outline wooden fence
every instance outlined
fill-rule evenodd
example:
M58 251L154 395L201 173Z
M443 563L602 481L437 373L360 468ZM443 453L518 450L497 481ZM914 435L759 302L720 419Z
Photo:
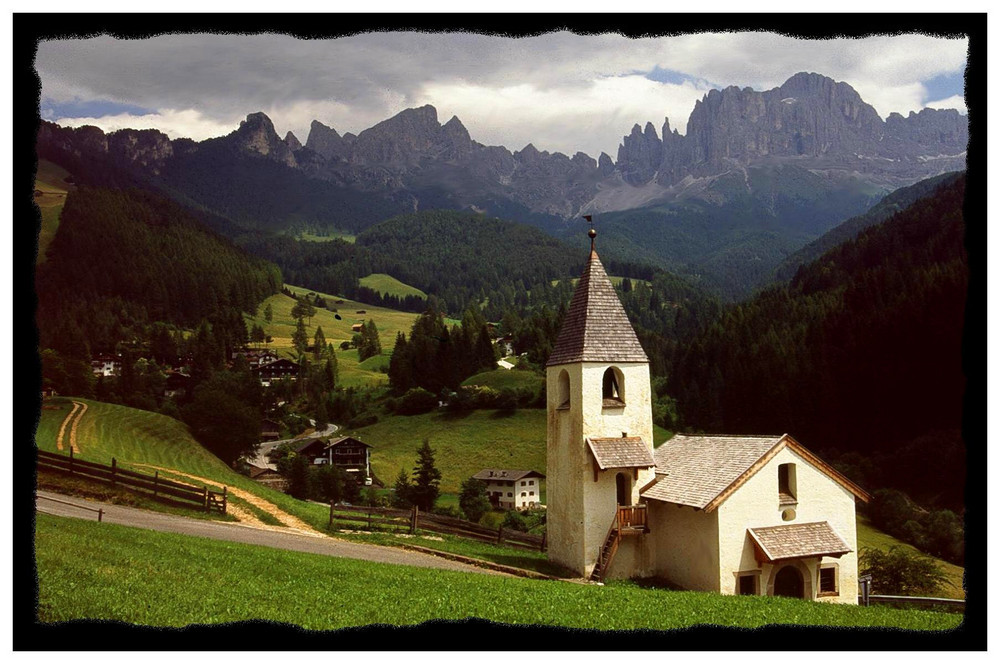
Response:
M448 534L500 545L504 544L527 549L544 551L547 543L544 535L540 536L503 528L502 524L497 530L461 519L435 514L422 513L415 506L410 510L376 507L335 505L331 504L329 524L331 528L337 523L341 528L364 529L370 530L377 529L414 534L418 529L442 534Z
M870 595L868 597L869 604L881 604L907 608L926 608L944 610L954 612L965 612L965 600L959 599L927 597L909 596ZM859 596L859 604L864 604L863 596Z
M119 468L114 457L110 466L82 460L73 456L72 447L68 456L38 450L38 469L43 470L54 471L106 483L112 486L122 486L132 490L136 490L161 502L189 508L196 505L208 512L212 510L226 515L227 509L227 488L223 487L222 492L210 491L207 486L199 487L158 477L158 471L150 475Z

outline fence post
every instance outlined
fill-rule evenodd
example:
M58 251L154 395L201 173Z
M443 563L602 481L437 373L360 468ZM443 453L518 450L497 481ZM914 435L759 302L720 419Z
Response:
M502 524L498 527L497 542L496 540L497 545L501 545L503 542L503 526Z
M334 516L334 502L332 499L330 502L330 511L329 516L328 529L332 529Z
M368 515L368 527L370 531L372 528L372 515L371 506L368 506L367 517Z
M158 470L156 470L154 476L154 481L153 496L156 497L158 493Z
M417 506L413 505L411 509L410 522L409 534L414 535L416 527L416 516Z
M224 485L223 490L222 514L226 515L227 511L228 495L227 486Z
M98 521L101 522L102 522L103 513L103 509L99 509L98 512Z
M207 486L203 486L203 505L206 512L209 511L208 492Z
M73 461L74 455L72 446L70 446L69 465L69 471L72 476L74 473Z
M115 479L117 468L116 458L113 457L112 461L111 470L111 485L114 487L116 483Z
M547 528L543 533L542 539L540 547L540 551L544 552L546 550L547 540Z

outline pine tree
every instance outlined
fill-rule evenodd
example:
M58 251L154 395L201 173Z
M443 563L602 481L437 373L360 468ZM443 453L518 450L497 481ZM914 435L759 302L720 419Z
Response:
M422 445L417 452L417 461L413 471L413 483L410 490L410 500L422 510L429 513L432 509L440 493L439 487L441 474L434 464L434 453L429 444L429 440L425 438Z
M267 303L264 309L264 318L269 325L272 321L273 317L273 311L271 303Z
M326 343L325 336L320 325L317 328L313 338L314 346L314 356L316 360L318 360L326 347Z
M407 508L412 506L410 499L410 495L412 486L409 481L409 477L405 470L401 468L394 483L392 501L392 506L399 508Z
M299 355L305 354L308 343L308 338L303 319L299 317L296 324L296 329L292 335L292 343Z

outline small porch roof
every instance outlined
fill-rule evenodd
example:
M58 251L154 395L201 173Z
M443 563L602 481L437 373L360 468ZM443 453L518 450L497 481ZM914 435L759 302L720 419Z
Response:
M587 444L598 466L602 470L613 468L646 468L655 466L655 462L650 448L641 437L620 437L618 438L587 438Z
M838 557L852 550L827 522L817 522L747 529L748 533L758 553L758 557L769 562L799 558L826 556Z

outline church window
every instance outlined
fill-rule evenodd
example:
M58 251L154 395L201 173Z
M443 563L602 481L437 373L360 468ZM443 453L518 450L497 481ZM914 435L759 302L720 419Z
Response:
M796 481L795 464L789 463L779 465L778 470L778 485L779 505L794 504L797 502L796 489Z
M604 374L602 384L602 394L604 407L620 407L624 405L624 377L620 370L614 367L609 367Z
M560 373L557 382L557 409L568 409L570 406L570 391L569 376L567 371L564 368Z
M838 571L838 566L835 564L822 565L819 570L819 581L818 596L838 595L837 583Z
M748 574L741 574L738 578L738 594L743 595L755 595L759 594L757 588L757 582L758 576L755 572Z

